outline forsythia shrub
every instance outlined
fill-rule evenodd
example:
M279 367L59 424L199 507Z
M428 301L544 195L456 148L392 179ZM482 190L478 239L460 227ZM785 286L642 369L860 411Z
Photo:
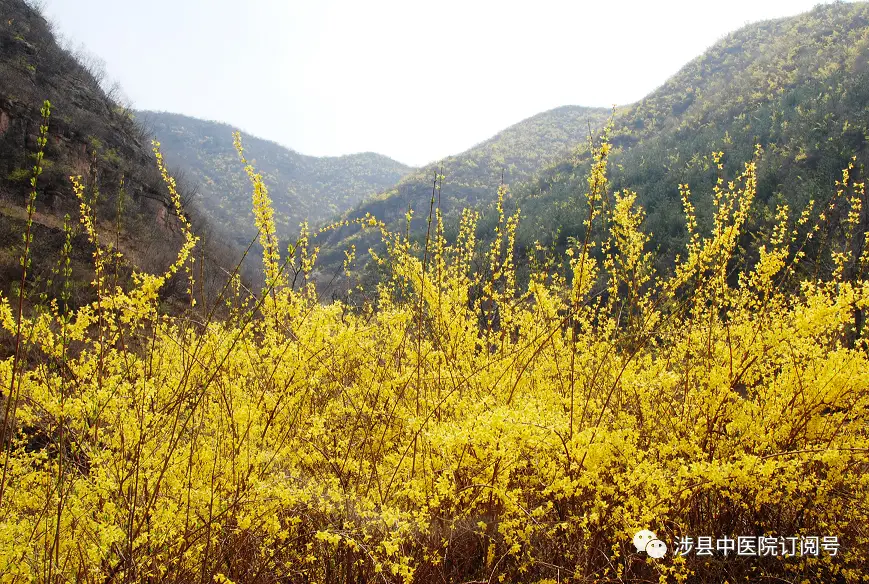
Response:
M168 274L137 274L134 290L110 289L97 268L98 302L71 312L55 301L43 310L15 311L19 299L2 299L0 321L16 352L0 364L4 425L0 498L0 582L650 582L855 582L869 579L869 365L863 316L869 305L866 246L860 241L865 195L848 170L821 215L809 208L794 221L785 207L760 247L747 249L744 230L755 192L755 163L712 193L717 211L711 233L699 233L687 184L682 193L691 243L672 273L656 273L633 192L607 192L605 141L597 149L583 204L589 205L585 241L573 241L562 259L538 246L529 278L517 278L514 239L519 215L505 216L501 189L496 237L483 251L475 236L476 214L465 211L457 240L448 244L436 209L424 250L369 217L363 223L383 231L387 253L375 256L390 272L372 299L352 308L345 302L319 303L311 278L317 251L307 233L281 259L265 185L249 165L268 288L255 296L243 296L236 278L223 290L230 317L213 319L215 307L191 307L186 317L168 317L158 312L159 291L170 275L187 273L196 240L184 222L185 244ZM673 556L655 559L635 550L630 538L646 527L669 545L681 536L839 536L839 554L795 557ZM844 208L852 237L836 247L825 214ZM100 253L91 211L82 196L82 218ZM157 155L175 203L181 205Z

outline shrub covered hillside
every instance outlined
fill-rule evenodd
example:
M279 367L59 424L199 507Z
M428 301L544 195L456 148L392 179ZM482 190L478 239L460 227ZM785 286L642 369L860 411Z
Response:
M766 153L758 168L758 201L748 229L771 224L778 204L786 203L795 208L825 197L829 185L854 154L861 164L866 164L869 121L869 2L828 3L798 16L751 24L726 36L644 99L616 111L613 134L613 180L616 187L637 189L648 214L648 224L661 264L672 264L675 254L686 245L688 234L677 217L681 209L679 184L690 183L696 187L711 188L710 162L701 154L721 150L726 160L738 163L751 157L755 144L762 144ZM530 247L537 238L564 243L578 232L584 208L572 204L572 193L582 184L593 159L588 149L542 173L534 185L515 189L525 220L519 238L521 247ZM697 210L701 227L709 228L714 211L711 205L701 201Z
M300 223L321 224L344 213L367 197L391 187L413 169L382 155L369 152L337 157L316 157L303 155L272 142L244 135L251 158L256 164L272 194L277 230L284 237L297 237ZM177 114L158 112L137 112L136 117L151 129L161 143L167 162L178 167L197 188L199 204L212 223L220 226L241 245L246 246L256 234L248 201L243 192L247 180L237 163L237 156L232 141L232 128L225 124L210 122Z
M538 114L520 122L462 153L431 164L410 174L389 189L365 200L343 216L353 224L334 231L323 243L323 257L325 264L340 263L344 251L351 245L365 252L373 240L358 231L355 221L370 214L384 221L393 228L404 228L406 213L410 210L414 212L410 229L417 239L423 237L426 227L425 218L429 209L434 176L444 174L441 208L451 235L455 234L462 208L486 206L495 199L494 194L502 181L511 183L530 180L537 173L565 155L602 128L611 113L609 109L574 106L564 106Z
M751 24L724 37L639 102L616 108L613 118L611 175L615 187L635 189L648 215L647 224L658 267L672 268L676 254L686 245L688 235L681 220L680 183L710 189L714 174L705 153L722 151L726 161L738 164L750 158L757 143L767 152L758 167L758 199L746 230L752 233L773 223L776 205L787 202L793 209L824 197L829 186L854 154L862 165L869 162L866 138L869 128L869 2L840 2L821 5L802 15ZM598 131L612 112L593 108L569 120L543 114L538 127L565 127L562 147L534 160L541 164L522 173L504 173L512 192L506 199L508 209L522 208L523 216L516 242L523 255L539 241L563 247L580 232L586 206L573 195L583 184L593 160L588 143L588 128ZM454 236L460 208L471 205L482 212L480 238L489 239L498 214L492 194L505 164L496 158L479 168L487 168L482 189L468 190L462 155L445 165L442 197L448 237ZM385 196L363 203L349 218L359 218L367 212L401 226L408 206L416 211L411 230L416 239L424 239L432 181L432 166L411 185L409 178ZM337 231L323 242L324 256L338 257L351 244L367 250L367 242L351 237L348 229ZM710 228L714 209L707 201L698 201L697 214L701 228ZM533 154L546 140L540 135L513 150Z
M230 284L222 296L232 315L219 321L210 317L216 306L200 301L183 317L159 316L155 303L167 276L138 273L132 290L101 285L97 302L74 311L57 301L24 315L18 297L3 297L0 312L4 338L15 353L0 363L3 417L0 492L0 580L7 582L650 582L859 582L869 578L869 361L864 313L869 306L868 253L854 226L867 219L865 188L847 167L820 210L843 209L846 238L834 241L826 214L815 224L810 210L781 205L752 266L744 270L745 252L737 243L751 215L759 183L755 158L730 172L713 157L719 180L705 193L681 192L688 243L672 274L654 269L637 193L611 190L606 177L610 145L597 145L586 186L573 195L585 205L585 232L559 257L539 248L527 285L516 283L516 215L500 214L489 244L476 239L476 213L465 210L456 242L446 243L438 208L422 248L370 218L364 222L387 243L378 258L390 275L355 310L343 301L320 303L310 282L315 253L304 236L281 255L267 189L251 166L255 221L261 232L266 289L250 298ZM689 554L656 559L634 550L632 535L649 528L672 549L677 538L707 536L790 538L836 536L840 547L786 557ZM810 242L816 258L829 265L829 276L800 276ZM185 224L186 242L169 272L186 273L196 241ZM694 207L709 200L715 214L710 232L698 232Z

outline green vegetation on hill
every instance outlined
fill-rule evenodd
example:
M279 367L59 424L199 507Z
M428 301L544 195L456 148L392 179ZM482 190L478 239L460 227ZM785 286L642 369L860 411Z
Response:
M857 168L866 164L869 117L869 3L837 3L820 6L799 16L754 23L726 36L639 102L610 111L565 107L533 117L461 155L447 159L440 202L448 233L455 233L458 211L467 205L483 211L479 237L488 238L497 219L495 201L502 170L511 192L504 200L508 211L520 207L522 218L516 244L522 257L538 242L563 248L569 239L584 234L586 178L590 167L589 126L596 137L611 114L612 182L615 190L631 189L641 193L637 201L647 212L645 226L653 235L650 245L660 267L670 266L687 243L679 185L688 183L695 192L709 191L720 177L711 154L721 152L724 165L733 170L754 158L757 144L763 148L758 163L758 200L741 244L755 248L765 236L779 204L801 210L814 200L814 214L819 213L829 189L854 156ZM368 213L394 227L403 223L407 209L416 211L411 229L418 241L424 237L435 168L434 164L404 179L394 188L357 207L346 218L355 219ZM338 230L326 239L324 257L335 264L350 243L365 251L377 238L353 225ZM700 229L709 229L714 208L710 198L695 202Z
M551 164L599 129L611 113L609 109L563 106L534 116L507 128L491 138L462 153L429 165L406 177L392 188L362 203L345 216L350 220L370 214L394 227L404 221L408 208L415 211L412 229L419 231L424 228L431 198L434 174L442 168L445 175L440 204L445 217L454 223L463 208L484 205L494 200L501 180L510 183L528 180L537 172ZM328 248L323 257L326 262L342 257L341 248L352 243L364 250L371 238L359 232L355 225L336 231L328 241Z
M369 196L393 185L412 169L387 157L373 153L364 153L335 157L316 157L303 155L270 141L242 134L246 152L264 178L274 205L278 232L285 237L297 233L299 224L307 219L312 225L337 216ZM178 114L158 112L140 112L136 115L159 139L168 163L178 169L198 191L202 210L214 223L227 231L240 243L246 245L255 233L248 182L233 143L232 134L235 129L226 124L202 120Z
M780 203L801 210L811 199L817 200L816 211L853 155L859 166L867 161L866 145L869 123L869 3L835 4L820 6L800 16L752 24L725 37L640 102L616 111L611 135L614 188L638 190L640 203L648 212L646 228L655 234L651 244L658 250L659 260L667 265L684 247L686 238L678 185L687 183L697 192L708 191L719 176L710 153L723 151L723 162L735 169L753 158L756 143L765 150L758 164L758 207L748 228L757 235ZM521 247L538 240L564 244L568 237L583 233L585 179L591 160L587 147L574 157L544 171L536 182L516 190L524 221L518 236ZM711 200L698 200L700 226L710 226L712 210Z

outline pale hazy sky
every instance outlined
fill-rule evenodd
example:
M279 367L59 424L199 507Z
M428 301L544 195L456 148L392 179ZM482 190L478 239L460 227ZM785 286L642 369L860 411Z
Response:
M727 33L749 22L801 13L815 6L817 0L754 0L600 1L348 0L46 0L46 12L62 34L105 60L108 74L120 84L136 108L172 111L225 122L310 155L335 155L372 150L415 166L463 151L512 124L541 111L568 104L608 107L638 100Z

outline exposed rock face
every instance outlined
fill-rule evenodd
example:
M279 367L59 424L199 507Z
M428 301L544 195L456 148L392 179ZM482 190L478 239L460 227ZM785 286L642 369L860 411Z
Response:
M92 158L96 155L104 194L109 194L124 175L128 195L144 206L139 210L145 212L150 201L159 206L167 203L148 145L148 137L135 123L130 114L109 99L94 76L70 54L58 46L45 19L21 0L0 0L0 184L6 192L17 190L16 182L9 175L31 166L28 157L32 153L40 122L40 108L46 99L51 101L50 141L45 154L49 162L42 180L46 190L69 191L68 175L86 174ZM150 214L156 217L156 209L151 208Z
M127 194L136 205L130 210L151 217L156 225L157 208L166 206L168 201L149 148L149 137L134 121L131 115L109 99L94 76L70 54L58 46L45 19L21 0L0 0L0 192L8 195L27 190L27 181L22 179L24 172L32 166L31 156L35 148L40 122L40 109L44 100L51 101L50 140L45 152L46 166L40 180L43 192L55 193L67 200L59 208L73 211L78 207L71 195L70 175L88 176L94 166L98 169L99 187L106 201L116 192L123 176Z
M59 231L67 212L76 224L79 208L69 176L82 176L85 184L98 187L96 210L98 220L109 226L116 225L121 180L127 193L122 202L121 250L141 269L156 271L163 269L178 248L180 237L167 194L150 150L150 138L135 122L130 113L109 99L94 76L70 54L58 46L45 19L22 0L0 0L0 224L5 230L20 231L41 120L40 110L45 99L52 102L48 141L44 151L44 169L38 180L35 223L47 234L38 258L34 253L34 273L45 272L56 258L64 239ZM8 294L10 282L21 276L16 257L21 253L19 233L6 245L0 245L0 293ZM85 287L90 278L82 276ZM88 251L83 261L90 261Z
M23 0L0 0L0 295L9 296L13 282L21 281L21 269L19 261L23 248L21 234L26 226L25 209L41 120L40 110L45 99L52 103L48 139L44 152L43 172L38 178L35 216L33 220L32 268L26 273L29 282L50 280L66 235L62 231L65 213L70 215L75 232L72 261L74 304L93 301L93 249L78 225L79 204L74 195L70 176L82 176L88 199L97 201L94 207L99 231L109 234L124 256L126 274L134 269L160 274L175 260L182 239L177 218L150 148L151 136L136 123L130 112L111 100L90 70L58 45L46 20ZM191 216L197 234L210 234L196 254L204 260L197 265L208 281L204 294L220 292L224 270L235 266L242 253L225 244L226 239L214 233L191 205L184 210ZM164 289L164 299L170 303L187 289L173 280ZM122 180L125 194L120 197Z

